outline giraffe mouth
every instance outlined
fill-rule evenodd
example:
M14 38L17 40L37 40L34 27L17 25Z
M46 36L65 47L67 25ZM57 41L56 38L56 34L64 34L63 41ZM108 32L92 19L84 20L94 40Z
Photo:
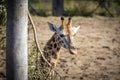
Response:
M73 55L77 54L77 49L74 47L70 47L69 51L71 55L72 53Z

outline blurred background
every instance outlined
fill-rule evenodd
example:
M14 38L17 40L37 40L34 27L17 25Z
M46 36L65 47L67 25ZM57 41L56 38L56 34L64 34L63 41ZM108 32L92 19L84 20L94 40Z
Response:
M55 7L62 8L63 8L63 12L61 12L61 15L68 16L91 16L95 15L106 16L119 16L120 14L120 0L29 0L29 8L31 12L35 12L32 10L34 9L36 13L37 13L41 16L50 16L54 15L54 9L58 9ZM31 7L33 8L30 8Z
M89 17L87 16L94 17L92 16L96 15L111 17L119 17L120 15L120 0L29 0L29 8L30 12L34 15L43 16L62 16L60 15L69 16L82 16ZM0 0L0 24L4 25L6 21L6 0Z

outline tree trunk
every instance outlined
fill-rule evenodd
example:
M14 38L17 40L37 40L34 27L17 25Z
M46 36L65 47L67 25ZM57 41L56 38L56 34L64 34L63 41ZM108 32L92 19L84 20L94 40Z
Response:
M28 0L7 0L7 31L6 38L7 36L6 42L7 40L6 45L6 70L7 80L25 80L29 79L27 77L28 72L27 74L28 67L27 56L27 32L28 16L27 17L28 9Z
M63 0L52 0L52 12L53 16L62 16L63 14L63 10L64 12L63 8L64 10L63 5L64 5Z

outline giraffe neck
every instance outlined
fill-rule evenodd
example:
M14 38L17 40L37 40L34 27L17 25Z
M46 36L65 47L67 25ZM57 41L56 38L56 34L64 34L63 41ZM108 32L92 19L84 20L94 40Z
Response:
M55 64L58 59L60 49L62 45L60 41L60 39L57 35L56 32L46 44L44 48L43 49L43 54L48 61L49 62L53 65L54 66L54 62ZM43 62L44 62L44 61L43 60ZM53 63L53 64L52 64L52 63Z

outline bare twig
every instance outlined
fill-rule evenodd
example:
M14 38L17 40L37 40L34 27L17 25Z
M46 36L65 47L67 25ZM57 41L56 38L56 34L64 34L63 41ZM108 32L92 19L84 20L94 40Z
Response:
M34 36L35 43L37 47L39 52L44 60L55 73L59 75L60 78L63 78L61 76L53 67L47 60L44 56L42 51L41 50L41 49L38 42L36 29L30 14L28 10L28 17L30 21L30 22L32 25ZM38 54L38 56L39 56L39 55Z

